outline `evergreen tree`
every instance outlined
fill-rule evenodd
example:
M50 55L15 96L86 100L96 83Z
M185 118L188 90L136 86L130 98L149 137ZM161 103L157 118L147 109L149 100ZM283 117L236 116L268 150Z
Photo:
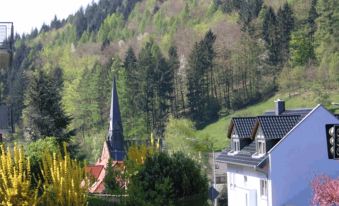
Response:
M253 33L253 29L250 22L258 16L262 6L263 2L263 0L235 0L233 1L238 1L239 7L239 18L241 26L243 31L246 31L252 34ZM225 3L228 4L229 4L229 2Z
M277 26L277 20L276 16L272 7L270 7L266 10L263 22L263 38L266 44L266 47L268 51L268 64L274 66L278 64L279 60L278 61L279 55L279 47Z
M86 19L85 14L82 7L81 6L80 10L78 10L74 17L73 23L74 23L76 31L76 35L77 39L81 39L80 38L82 35L85 30L86 32L87 27L87 23Z
M126 53L124 61L124 66L126 73L126 90L127 94L129 94L127 97L127 101L130 112L129 112L131 116L135 116L139 109L138 106L138 100L140 97L139 91L140 91L138 83L139 82L138 69L138 64L137 59L133 50L130 46Z
M153 107L155 106L153 101L154 99L154 91L155 87L154 82L154 74L155 74L154 70L156 67L156 58L153 51L155 46L153 41L149 41L151 42L147 42L145 46L144 46L139 54L139 58L138 65L141 72L139 85L141 89L141 94L142 98L139 103L141 107L143 112L145 112L145 122L147 126L147 130L150 132L153 128L154 118L153 112L155 108Z
M61 20L58 20L56 15L55 15L53 20L51 22L50 27L53 29L59 29L62 25L63 24L59 21Z
M278 55L278 59L279 63L283 63L287 61L289 57L289 42L291 38L291 33L294 27L294 21L293 12L290 7L286 2L281 9L280 7L277 14L277 31L278 33L276 42L277 41L279 42L279 46L278 51L279 51Z
M317 19L318 15L316 8L317 0L312 0L311 2L311 6L308 14L307 23L308 24L310 29L308 34L311 38L313 41L313 36L317 29L317 26L315 20Z
M67 128L70 123L71 119L68 115L66 115L62 106L61 101L60 89L56 87L58 81L52 77L47 75L40 69L32 78L30 82L26 96L24 115L24 121L26 130L30 138L34 140L51 136L56 137L58 142L68 141L73 133L73 131L67 131Z
M173 99L174 83L174 72L169 66L165 58L161 56L158 62L158 73L156 76L158 88L157 91L158 101L158 105L156 127L158 131L158 133L162 136L164 131L168 116L170 112L171 103Z
M187 82L188 92L187 96L188 100L188 104L190 111L190 117L195 121L197 128L201 128L205 124L216 118L220 107L215 100L215 96L213 94L213 90L214 90L212 82L213 82L213 61L215 54L213 47L215 40L216 36L210 31L208 31L203 39L199 43L195 43L194 47L189 57L189 62L188 60L189 67L187 72L188 84Z
M317 38L316 40L318 44L324 44L319 46L323 47L323 45L325 49L327 45L328 46L332 49L329 51L335 52L337 51L337 47L339 40L339 5L338 1L334 0L319 0L317 4L317 12L319 13L319 17L317 18L317 22L318 28L316 36Z
M178 116L179 104L179 99L180 91L179 87L180 82L178 72L180 65L179 58L177 52L177 48L176 46L172 46L169 48L168 55L168 67L171 74L172 72L173 78L173 92L171 101L172 109L171 113L175 116L177 117Z
M117 173L114 169L112 164L112 160L110 158L106 166L106 173L104 178L105 192L109 194L116 194L120 192L120 188L117 182L116 183L116 178L118 174Z
M140 51L138 65L140 73L139 82L140 94L142 94L142 98L139 98L141 107L145 114L145 118L147 125L147 130L156 132L157 134L162 136L164 130L164 126L168 116L171 101L173 97L174 83L174 72L170 69L168 64L166 60L162 54L159 47L152 40L146 43L145 47Z

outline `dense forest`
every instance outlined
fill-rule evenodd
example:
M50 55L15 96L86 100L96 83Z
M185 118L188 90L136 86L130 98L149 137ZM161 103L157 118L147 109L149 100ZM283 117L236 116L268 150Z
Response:
M56 17L47 25L32 30L30 34L15 35L15 50L12 67L1 75L1 103L6 103L12 108L16 131L14 138L23 138L35 140L52 136L61 142L67 140L79 145L80 153L92 160L96 159L100 150L108 128L109 107L113 75L117 78L119 97L125 138L144 139L148 138L152 132L158 137L163 137L167 123L169 118L190 118L198 130L218 119L221 114L228 114L233 111L264 100L278 92L287 93L292 96L307 93L315 95L319 103L329 104L329 95L339 90L339 3L335 0L269 1L261 0L101 0L77 11L66 19L61 20Z

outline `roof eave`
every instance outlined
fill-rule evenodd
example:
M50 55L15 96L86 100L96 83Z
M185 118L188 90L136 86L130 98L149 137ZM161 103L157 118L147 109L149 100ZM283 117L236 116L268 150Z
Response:
M256 165L252 165L236 162L234 162L222 160L215 160L218 162L229 164L231 164L241 166L249 167L255 169L256 167Z

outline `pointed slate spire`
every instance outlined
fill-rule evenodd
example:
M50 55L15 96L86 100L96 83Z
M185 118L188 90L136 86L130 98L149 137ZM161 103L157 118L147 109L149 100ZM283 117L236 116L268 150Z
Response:
M125 155L124 148L124 143L123 130L119 106L118 93L117 95L116 80L114 76L113 82L110 113L110 121L108 138L108 142L111 158L114 160L119 160L119 161L123 160Z

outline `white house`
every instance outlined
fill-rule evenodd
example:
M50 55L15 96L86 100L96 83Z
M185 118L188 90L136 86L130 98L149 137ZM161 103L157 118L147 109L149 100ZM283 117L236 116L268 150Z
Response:
M229 127L228 136L231 140L231 147L223 151L217 158L217 162L227 164L227 168L228 206L259 206L310 205L312 196L311 181L318 175L327 175L333 177L339 176L339 161L328 159L327 143L325 125L328 124L338 124L339 120L322 106L319 105L312 109L285 110L284 101L276 100L276 108L274 112L266 112L264 115L255 117L233 118Z

